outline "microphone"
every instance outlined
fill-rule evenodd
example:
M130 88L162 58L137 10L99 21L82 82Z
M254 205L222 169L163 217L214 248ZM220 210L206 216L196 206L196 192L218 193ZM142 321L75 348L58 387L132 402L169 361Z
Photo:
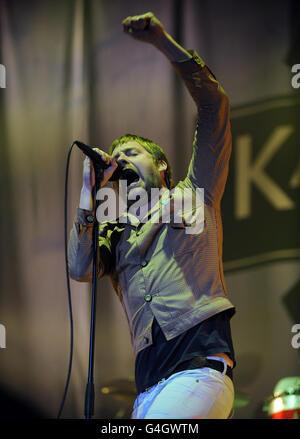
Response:
M77 140L73 142L83 151L83 153L86 155L92 160L95 165L102 169L107 169L110 165L105 162L100 155L96 152L89 146ZM110 178L109 181L115 181L120 179L124 165L121 164L117 162L118 166Z

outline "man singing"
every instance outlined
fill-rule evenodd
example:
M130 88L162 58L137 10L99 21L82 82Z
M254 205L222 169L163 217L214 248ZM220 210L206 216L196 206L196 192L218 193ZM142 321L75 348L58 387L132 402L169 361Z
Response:
M108 275L127 315L135 357L135 376L137 395L132 414L133 419L176 418L188 419L197 418L228 418L232 410L234 395L232 372L235 363L230 324L235 308L227 297L222 264L222 227L220 205L226 182L231 148L230 113L228 97L214 76L196 52L185 50L168 34L159 20L150 12L142 15L126 18L123 22L124 32L135 39L153 45L165 55L184 82L197 107L198 119L194 138L192 156L186 177L175 186L170 166L162 148L154 142L137 135L127 134L115 140L110 147L109 153L96 149L109 166L102 174L101 188L107 183L119 164L131 171L131 179L127 178L125 196L130 207L134 199L144 193L148 195L143 214L136 215L129 210L122 213L114 220L101 222L99 226L98 277ZM93 206L92 192L95 182L93 163L86 157L84 164L84 178L78 211L70 236L69 251L70 276L75 280L90 282L92 277L92 232L96 216ZM183 209L181 220L176 217L176 199L188 188L194 197L200 188L204 189L203 206L203 218L192 232L189 212ZM163 212L167 207L171 213L169 221L164 221ZM159 189L159 198L150 197L154 188ZM114 183L115 190L119 191L117 183Z

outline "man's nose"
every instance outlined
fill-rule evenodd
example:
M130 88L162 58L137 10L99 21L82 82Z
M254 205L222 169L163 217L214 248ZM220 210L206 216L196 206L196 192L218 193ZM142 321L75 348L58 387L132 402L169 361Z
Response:
M130 159L129 161L128 158L122 151L117 160L117 162L124 165L130 163Z

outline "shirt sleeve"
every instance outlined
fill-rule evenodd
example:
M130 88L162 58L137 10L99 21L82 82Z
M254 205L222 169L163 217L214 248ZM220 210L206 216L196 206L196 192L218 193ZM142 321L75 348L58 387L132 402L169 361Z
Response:
M72 279L83 282L92 282L93 262L93 224L87 220L94 214L90 211L78 208L77 212L70 235L68 253L69 272ZM98 238L99 240L97 260L97 276L100 277L111 272L112 266L112 256L110 240L107 235L105 225L99 225L99 233Z
M182 62L172 63L176 71L183 80L197 107L197 125L194 137L192 156L185 182L189 186L204 188L204 193L205 201L210 204L219 203L222 197L225 187L228 171L229 160L231 152L232 143L230 123L230 109L228 96L212 73L195 51L189 49L192 59Z

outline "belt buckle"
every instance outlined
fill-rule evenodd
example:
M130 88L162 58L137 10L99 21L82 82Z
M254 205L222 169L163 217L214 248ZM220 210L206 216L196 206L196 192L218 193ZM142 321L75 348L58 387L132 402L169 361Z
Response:
M223 363L224 367L222 374L222 375L226 375L227 371L227 366L228 366L226 361L223 357L217 356L208 356L205 358L215 360Z

